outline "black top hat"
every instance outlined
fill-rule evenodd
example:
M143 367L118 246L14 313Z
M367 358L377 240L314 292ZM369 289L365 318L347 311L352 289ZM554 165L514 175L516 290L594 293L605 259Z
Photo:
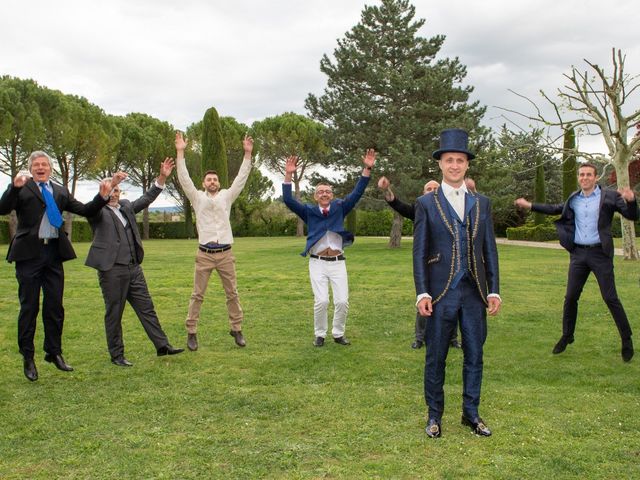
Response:
M468 150L468 134L465 130L459 129L448 129L442 131L440 135L440 149L433 152L433 157L439 160L442 154L446 152L454 152L465 153L470 161L475 158L474 154Z

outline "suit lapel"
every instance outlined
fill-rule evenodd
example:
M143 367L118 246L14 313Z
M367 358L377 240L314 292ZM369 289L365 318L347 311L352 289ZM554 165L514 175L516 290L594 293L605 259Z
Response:
M475 195L472 194L468 192L465 195L465 217L468 218L470 212L474 206L477 200Z
M35 181L31 179L26 185L43 204L45 203L39 186Z

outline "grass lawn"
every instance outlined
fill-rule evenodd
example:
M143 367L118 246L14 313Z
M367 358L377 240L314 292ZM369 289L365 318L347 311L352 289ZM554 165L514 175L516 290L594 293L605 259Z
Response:
M64 356L76 371L64 374L42 360L42 322L38 322L35 357L41 379L34 383L25 380L16 343L17 287L13 264L0 263L0 479L297 478L354 478L607 479L640 478L640 357L627 364L621 362L619 335L591 277L582 296L575 343L557 357L550 352L561 333L561 315L568 258L566 251L500 245L502 313L489 319L481 413L495 435L480 439L460 424L462 354L459 350L449 352L442 439L430 440L424 433L426 411L422 391L424 350L411 351L414 320L411 245L406 239L401 249L388 250L385 239L359 238L347 251L351 295L347 334L353 344L347 348L328 341L324 348L313 348L312 299L302 238L239 238L235 245L240 295L245 314L246 349L238 349L230 336L220 279L213 277L205 300L199 332L200 351L159 358L129 306L123 322L127 358L135 364L131 369L111 365L104 336L104 307L95 271L83 265L89 244L76 244L79 259L66 263ZM163 326L174 346L185 346L184 320L191 290L196 241L147 240L144 270ZM616 259L617 287L633 327L639 329L638 264Z

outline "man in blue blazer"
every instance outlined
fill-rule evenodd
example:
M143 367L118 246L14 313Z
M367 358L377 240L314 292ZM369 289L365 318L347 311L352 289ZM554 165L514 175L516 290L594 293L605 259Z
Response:
M291 180L297 168L297 157L293 156L287 159L283 189L283 200L286 205L307 224L308 232L307 241L302 256L310 254L309 269L311 284L314 295L314 346L323 347L328 327L329 284L333 292L334 310L332 333L335 342L342 345L350 345L349 340L345 336L345 328L348 309L348 279L343 248L353 243L354 235L344 229L344 219L355 206L363 194L370 178L371 170L375 162L376 152L370 148L363 159L364 167L362 174L353 191L343 199L334 199L331 186L326 184L316 185L314 197L316 204L303 204L292 196Z
M500 309L498 258L489 199L483 195L469 192L463 181L473 155L468 149L468 133L460 129L450 129L441 132L440 147L433 155L438 161L443 176L440 188L417 199L415 209L413 263L418 312L427 318L425 333L426 355L424 378L424 389L428 412L427 435L432 438L441 437L441 419L444 409L444 383L446 359L452 331L458 321L463 339L463 390L462 423L470 427L477 435L488 436L492 433L478 414L483 366L483 346L487 333L486 312L494 316Z
M578 181L580 189L569 196L566 202L559 204L544 204L532 203L520 197L515 202L518 207L550 215L562 214L555 223L561 245L570 253L570 261L567 285L563 311L563 333L552 352L556 354L562 353L569 344L573 343L580 295L590 273L593 272L600 288L601 294L613 317L622 340L621 357L626 362L630 361L634 354L631 330L628 319L616 291L613 261L614 253L611 225L614 213L618 212L627 219L636 221L639 217L638 206L633 190L625 187L619 191L608 189L601 189L597 184L597 168L591 164L582 164L578 169Z

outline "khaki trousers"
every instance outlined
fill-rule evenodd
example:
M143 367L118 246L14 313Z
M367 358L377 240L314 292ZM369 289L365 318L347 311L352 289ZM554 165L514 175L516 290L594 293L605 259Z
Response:
M226 296L226 301L231 331L241 331L241 325L243 318L243 312L239 302L236 279L235 258L231 249L223 252L215 253L206 253L198 250L195 261L194 288L191 296L186 324L187 331L191 334L197 333L197 325L204 296L212 271L216 270L221 280Z

